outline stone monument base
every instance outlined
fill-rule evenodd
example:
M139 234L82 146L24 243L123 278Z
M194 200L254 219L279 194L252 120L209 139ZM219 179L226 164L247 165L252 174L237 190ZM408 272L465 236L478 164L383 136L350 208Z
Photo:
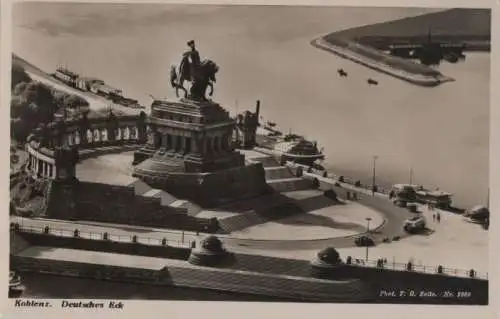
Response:
M213 207L236 200L261 195L272 192L271 188L266 182L264 169L261 163L257 163L250 165L207 173L187 173L183 171L176 171L171 167L166 171L153 170L154 166L149 169L138 166L134 171L133 176L139 178L153 188L161 189L177 197L188 199L203 207Z

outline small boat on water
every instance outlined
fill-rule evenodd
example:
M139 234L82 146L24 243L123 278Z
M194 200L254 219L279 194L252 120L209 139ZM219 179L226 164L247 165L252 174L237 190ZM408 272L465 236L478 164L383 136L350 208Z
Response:
M21 279L22 278L13 271L9 271L9 298L16 298L20 296L21 296L25 289L25 285L22 285Z
M341 77L347 77L348 75L346 71L342 68L341 68L337 70L338 75Z

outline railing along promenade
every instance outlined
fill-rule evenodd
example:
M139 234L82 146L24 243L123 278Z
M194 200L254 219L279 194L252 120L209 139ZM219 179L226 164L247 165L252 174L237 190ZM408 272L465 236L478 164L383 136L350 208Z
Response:
M13 223L11 226L12 230L22 233L26 233L41 234L51 236L70 238L78 238L99 241L106 241L124 243L132 243L153 246L167 246L181 248L191 248L193 244L193 241L183 239L179 240L163 237L165 238L156 238L144 236L130 235L119 235L107 232L89 231L82 231L77 228L73 229L65 228L56 228L47 226L43 227L33 226L26 226ZM170 233L174 234L176 233L172 232Z
M129 235L118 235L106 232L97 232L81 231L77 229L46 227L23 226L14 223L10 225L15 232L26 233L41 234L51 236L70 238L78 238L99 241L105 241L152 246L165 246L190 249L194 246L196 241L190 240L177 240L165 237L161 238L154 238L145 236ZM396 271L407 271L419 273L438 274L446 276L461 277L470 277L482 279L488 279L488 272L477 272L472 269L467 270L463 269L447 267L440 265L430 266L432 265L424 265L420 263L411 263L411 266L407 263L396 262L395 260L389 261L386 259L370 260L354 258L347 256L346 261L347 264L360 267L386 269ZM182 235L181 234L166 231L170 234ZM230 237L228 236L219 236L222 237Z

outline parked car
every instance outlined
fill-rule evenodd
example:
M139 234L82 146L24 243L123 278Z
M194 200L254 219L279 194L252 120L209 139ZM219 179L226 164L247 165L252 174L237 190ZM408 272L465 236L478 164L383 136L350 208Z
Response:
M426 225L425 217L421 216L415 216L408 219L404 222L404 230L408 232L412 232L419 231L425 229Z
M372 238L371 238L367 236L360 236L355 238L355 245L361 247L367 247L374 246L375 244Z

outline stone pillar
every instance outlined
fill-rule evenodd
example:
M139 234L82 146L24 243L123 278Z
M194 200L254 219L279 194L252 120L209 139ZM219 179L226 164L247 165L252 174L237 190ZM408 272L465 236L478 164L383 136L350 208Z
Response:
M54 178L54 166L53 164L49 164L49 177Z
M167 133L162 133L161 141L163 149L164 147L166 151L170 149L170 144L171 144L169 140L169 134Z
M89 129L86 131L87 141L90 144L94 143L93 142L93 133L92 129Z
M74 139L75 145L79 145L81 140L80 137L79 131L75 131L74 135Z
M197 154L199 151L198 146L198 142L194 136L192 136L191 139L191 153L193 153Z
M211 137L207 137L205 140L205 152L208 153L213 153L212 140L212 138Z
M225 150L224 145L225 145L224 142L224 135L220 135L218 139L218 147L217 145L219 152L220 152Z
M47 164L48 163L44 162L42 164L42 176L46 177L47 175L48 167L47 169Z
M138 128L137 126L133 126L132 129L133 134L132 137L134 140L138 140L139 139L138 136L139 138L138 132Z
M182 154L186 154L187 152L187 138L185 136L181 136L181 152Z

